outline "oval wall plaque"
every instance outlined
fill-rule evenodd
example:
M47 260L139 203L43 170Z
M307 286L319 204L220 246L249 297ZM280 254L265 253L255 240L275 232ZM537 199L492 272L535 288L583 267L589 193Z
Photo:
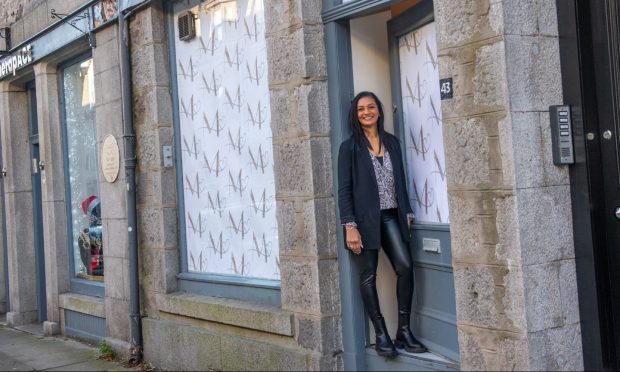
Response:
M101 155L101 164L103 175L107 182L111 183L115 182L118 176L120 167L120 153L118 145L116 140L114 136L110 134L105 137L102 148Z

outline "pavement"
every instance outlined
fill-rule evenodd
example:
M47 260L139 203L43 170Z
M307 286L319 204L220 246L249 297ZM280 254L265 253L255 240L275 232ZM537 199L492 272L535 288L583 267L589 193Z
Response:
M97 347L85 344L78 341L61 336L53 337L45 337L37 332L37 327L25 327L21 330L10 328L0 323L0 371L112 371L141 370L136 368L130 369L124 368L120 363L97 359L100 354Z

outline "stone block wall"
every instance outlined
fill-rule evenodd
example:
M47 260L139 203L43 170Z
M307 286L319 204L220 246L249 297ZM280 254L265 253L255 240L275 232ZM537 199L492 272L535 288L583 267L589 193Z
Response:
M130 287L129 258L127 232L126 178L123 166L124 152L122 114L122 105L119 54L118 27L114 24L99 30L96 34L97 45L92 51L95 86L95 112L97 151L100 157L103 143L107 136L113 136L119 145L120 167L117 179L111 183L106 181L100 166L99 185L102 220L104 235L105 272L104 280L105 290L104 304L106 323L106 340L123 354L129 354L130 331L129 306Z
M342 368L339 284L337 255L335 209L332 185L332 161L327 90L326 61L320 1L275 2L265 8L268 53L277 201L282 291L282 309L294 314L295 338L299 345L322 354L321 363L311 369L333 370Z
M508 0L434 0L438 31L440 77L454 77L454 99L442 101L451 215L451 226L461 364L462 369L583 369L576 283L568 169L552 165L548 105L563 103L555 0L512 1Z
M15 46L52 24L58 22L58 18L52 18L50 13L53 9L56 13L62 14L66 14L76 9L87 2L83 0L27 0L23 1L7 0L0 0L0 27L11 27L11 40L12 46Z
M172 114L171 77L168 58L169 48L165 27L165 12L159 0L135 15L130 24L132 55L134 121L138 141L138 203L142 293L145 358L160 368L187 369L333 370L342 368L339 288L336 255L335 208L333 201L325 57L320 1L298 1L270 2L265 11L274 154L281 279L282 306L260 306L248 302L177 293L180 249L178 239L176 168L163 167L162 146L174 144ZM255 320L248 323L247 316Z

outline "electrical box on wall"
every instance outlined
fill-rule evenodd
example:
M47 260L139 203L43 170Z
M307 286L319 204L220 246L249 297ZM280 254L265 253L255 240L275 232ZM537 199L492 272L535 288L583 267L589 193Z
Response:
M553 163L556 165L561 165L574 164L574 152L572 126L571 109L569 105L554 105L549 107L550 117L550 124L552 141Z
M10 27L3 27L5 28L0 28L0 55L7 52L11 49L11 31Z

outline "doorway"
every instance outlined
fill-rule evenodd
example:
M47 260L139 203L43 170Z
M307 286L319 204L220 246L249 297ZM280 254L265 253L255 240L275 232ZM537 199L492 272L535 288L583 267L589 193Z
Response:
M571 194L578 289L584 363L585 370L616 370L620 368L620 273L619 269L620 255L620 163L619 151L620 109L618 105L620 95L618 67L620 63L620 5L617 1L557 0L558 18L565 21L558 22L564 103L571 106L575 152L575 164L570 168Z
M37 116L36 89L33 81L27 84L28 98L28 113L31 167L32 190L33 204L34 239L35 249L35 270L37 314L37 319L39 323L47 320L46 277L45 272L44 243L42 209L41 168L39 141L38 121Z
M412 311L411 328L419 339L428 346L430 353L412 354L400 349L398 358L387 360L378 356L374 350L374 334L366 316L359 316L359 309L363 308L359 294L356 267L349 262L347 255L341 255L340 263L343 318L343 340L345 351L345 369L374 370L458 369L459 355L456 325L456 306L450 240L449 216L445 173L437 58L432 0L410 1L387 1L373 7L366 7L359 0L358 13L352 12L333 22L326 22L327 46L332 123L343 123L339 129L332 132L332 146L337 146L349 135L345 127L348 104L357 92L367 90L375 92L383 102L386 129L400 139L405 161L410 202L416 215L410 248L414 262L414 277L415 287ZM380 252L377 286L382 312L391 335L397 327L396 278L385 253ZM412 115L423 117L425 124L421 128L417 120L411 121Z

